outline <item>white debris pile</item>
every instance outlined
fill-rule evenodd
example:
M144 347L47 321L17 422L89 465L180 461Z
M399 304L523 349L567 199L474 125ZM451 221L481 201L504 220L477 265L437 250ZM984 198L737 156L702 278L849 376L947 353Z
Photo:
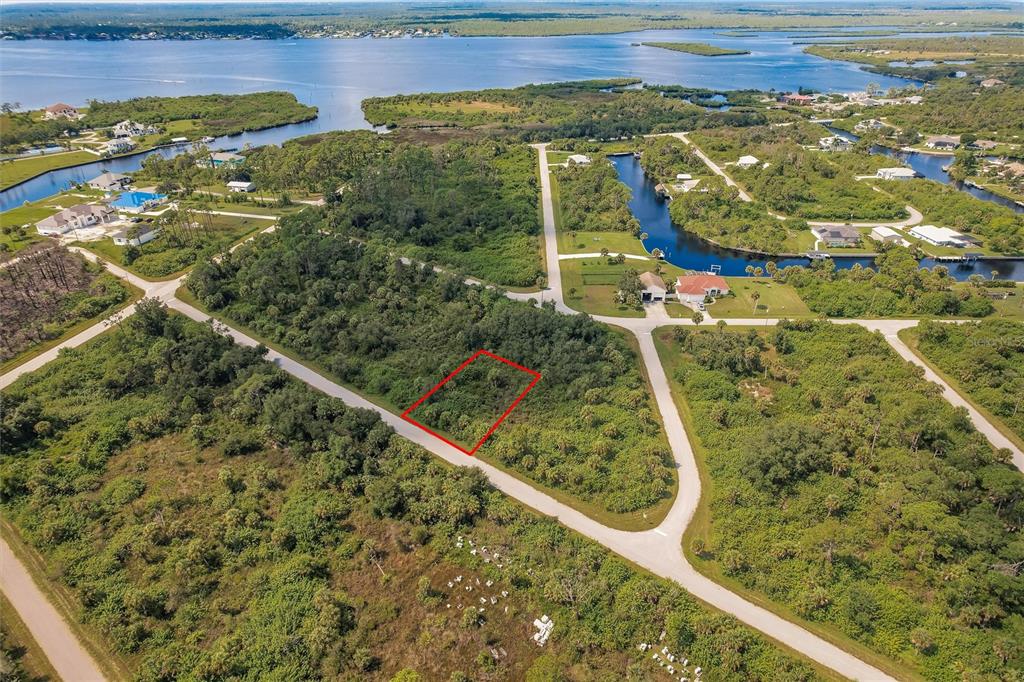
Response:
M660 666L673 679L677 679L681 682L698 682L702 679L703 669L699 666L693 666L691 679L690 662L687 658L675 654L666 647L662 647L660 651L653 651L650 659ZM652 651L656 646L648 643L640 643L637 648L642 652ZM679 677L675 678L678 673Z
M533 639L537 642L538 646L543 646L548 639L555 623L545 614L539 619L535 619L533 624L539 631L533 635Z

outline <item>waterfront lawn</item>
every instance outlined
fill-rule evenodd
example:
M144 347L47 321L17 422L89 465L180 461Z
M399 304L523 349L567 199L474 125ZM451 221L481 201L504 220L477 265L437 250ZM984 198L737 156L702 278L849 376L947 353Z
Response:
M606 248L611 255L620 253L638 255L646 255L647 251L640 239L628 233L603 231L560 231L558 233L558 249L561 254L599 253Z
M86 188L81 190L75 189L20 206L0 213L0 244L0 248L10 252L15 252L33 244L47 239L38 233L34 224L39 221L54 214L60 210L77 204L93 202L102 196L100 192Z
M770 278L727 277L733 295L720 298L707 308L709 313L713 318L746 318L755 317L778 318L809 318L814 316L800 297L794 287L774 281ZM758 296L756 306L753 296L756 292Z
M944 679L955 665L970 679L993 679L1024 664L1019 648L1003 659L1004 646L1021 640L1024 631L1011 602L1019 593L1010 574L993 569L1014 558L1019 537L1014 522L1024 495L1024 478L1018 470L1001 461L985 438L942 396L937 386L921 380L920 369L902 360L881 336L858 326L799 320L765 331L662 329L655 332L659 350L706 482L698 517L704 519L687 534L685 550L699 571L827 634L836 631L872 650L886 668L907 666L924 679ZM996 618L977 618L978 603L989 604ZM903 670L894 677L914 678Z
M0 161L0 191L36 176L49 171L95 161L100 157L85 151L70 151L65 152L41 155L8 160Z
M196 235L179 233L175 227L164 227L160 235L139 247L123 247L115 245L110 239L88 242L79 242L75 244L86 248L100 256L146 279L157 280L173 278L192 265L204 254L221 251L255 231L264 229L272 225L270 220L217 215L210 215L208 233L205 227ZM199 217L201 225L206 226L207 222Z

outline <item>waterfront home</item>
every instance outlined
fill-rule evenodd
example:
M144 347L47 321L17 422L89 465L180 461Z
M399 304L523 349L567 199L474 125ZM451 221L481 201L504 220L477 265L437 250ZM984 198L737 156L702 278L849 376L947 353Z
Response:
M109 222L116 217L115 212L110 207L103 205L82 204L66 208L54 215L41 220L36 223L36 228L39 234L48 236L64 234L72 230Z
M693 190L701 183L701 178L686 180L680 183L674 184L673 187L677 191L685 193Z
M990 151L1000 144L993 140L976 140L967 145L968 148L975 150Z
M869 236L874 240L883 243L894 243L903 246L910 246L910 243L897 231L889 227L881 226L872 229Z
M230 192L241 192L246 193L254 191L256 187L254 182L247 181L231 181L226 184Z
M152 225L133 225L122 229L110 234L114 244L118 246L140 246L156 238L161 230L157 227Z
M735 164L737 166L741 168L746 169L756 165L759 163L759 159L751 155L744 155L739 158Z
M135 143L129 138L117 138L107 142L104 147L104 153L110 155L114 155L127 153L131 151L135 148Z
M730 289L726 280L719 275L707 274L679 276L676 282L675 291L678 299L682 302L696 303L704 301L706 297L718 297L729 293Z
M131 178L125 175L111 172L105 172L100 175L88 181L88 186L104 192L119 191L127 187L131 182Z
M998 86L1005 85L1005 82L999 79L995 78L990 78L984 80L980 82L980 86L984 88L989 88Z
M860 121L854 126L854 130L858 132L877 131L886 127L885 123L877 119L865 119L867 120Z
M939 227L932 225L918 225L910 229L910 235L933 245L960 248L966 247L976 241L961 233L946 227Z
M851 141L838 135L820 138L818 142L819 149L832 152L844 152L849 150L852 145Z
M245 160L244 156L231 152L211 152L208 156L201 158L196 161L196 165L200 167L211 167L215 168L225 165L230 165L232 166L240 164Z
M811 96L795 93L783 94L779 101L785 104L799 106L805 106L812 103L815 99Z
M908 180L917 177L917 173L913 169L904 167L893 167L889 168L881 168L876 171L876 178L886 180Z
M639 275L639 279L642 285L641 300L645 302L665 301L668 291L663 279L657 274L648 271Z
M851 247L855 246L859 243L861 238L860 233L857 229L849 226L817 226L810 229L817 239L829 247Z
M110 206L121 212L134 213L140 213L148 210L162 203L167 199L166 195L147 192L133 191L123 193L114 199L109 201Z
M135 136L155 134L159 131L153 125L146 125L128 120L113 125L113 134L115 138L131 137Z
M76 120L79 115L77 109L65 103L57 103L44 108L44 119L51 120L61 118Z
M587 156L582 154L573 154L568 157L567 162L571 164L582 165L587 165L591 163L591 159Z
M926 138L925 146L931 149L946 151L955 150L960 145L960 137L949 135L933 135Z

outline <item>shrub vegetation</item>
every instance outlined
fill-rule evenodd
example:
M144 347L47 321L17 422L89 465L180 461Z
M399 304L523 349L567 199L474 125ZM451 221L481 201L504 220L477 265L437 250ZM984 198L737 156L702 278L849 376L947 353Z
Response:
M688 406L710 480L710 526L701 539L701 558L731 579L786 606L804 618L832 625L882 654L915 667L924 678L936 680L1007 680L1019 675L1024 665L1024 583L1020 578L1023 550L1019 530L1024 518L1024 477L1009 464L1009 451L995 451L973 427L965 412L948 404L935 385L923 381L921 369L900 360L882 337L857 326L809 322L784 323L773 332L692 331L683 328L661 336L675 388Z

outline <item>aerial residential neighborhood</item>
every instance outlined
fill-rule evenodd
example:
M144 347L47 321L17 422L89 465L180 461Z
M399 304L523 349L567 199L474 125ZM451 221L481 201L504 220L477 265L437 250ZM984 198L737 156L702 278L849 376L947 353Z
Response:
M336 680L474 682L1019 681L1024 675L1024 43L1019 2L624 3L234 3L206 0L189 3L5 3L0 24L0 665L0 681Z

